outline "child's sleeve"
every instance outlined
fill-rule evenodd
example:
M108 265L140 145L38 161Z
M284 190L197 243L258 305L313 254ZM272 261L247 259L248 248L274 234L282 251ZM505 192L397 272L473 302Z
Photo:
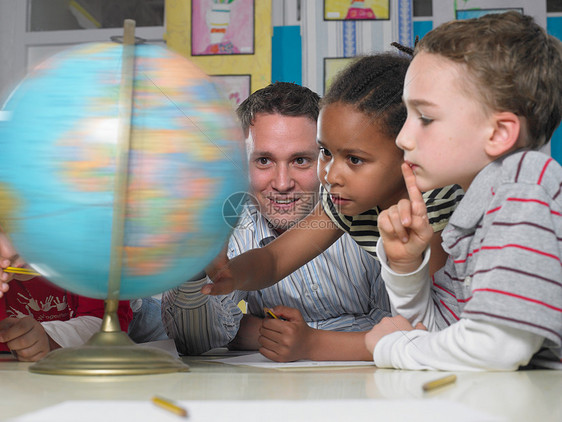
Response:
M444 317L436 303L445 304L448 309L459 314L457 303L446 295L440 295L441 291L432 289L432 280L429 274L429 260L432 250L428 247L424 253L423 261L415 272L407 274L397 274L388 266L382 238L377 242L377 252L381 265L381 273L390 301L392 314L404 316L413 326L420 322L431 331L441 329L450 325L450 321Z
M527 331L488 322L463 319L441 331L431 332L420 330L395 332L384 337L378 342L374 350L373 359L377 367L385 367L415 370L438 370L461 371L490 370L515 370L527 364L531 358L539 349L544 340L541 336Z
M67 301L72 311L72 319L65 321L52 321L42 322L42 325L48 335L58 344L62 347L73 347L82 345L93 335L100 329L104 313L104 300L84 297L67 292ZM123 331L127 332L128 326L132 319L132 311L128 301L119 301L118 311L117 312L120 326Z

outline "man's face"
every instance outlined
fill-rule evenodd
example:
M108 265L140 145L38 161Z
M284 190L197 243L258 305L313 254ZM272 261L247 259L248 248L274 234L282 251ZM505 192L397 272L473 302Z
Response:
M249 165L250 193L256 198L260 211L278 232L283 232L308 214L316 204L319 185L316 173L318 150L316 143L316 122L306 117L291 117L278 114L257 114L246 138Z

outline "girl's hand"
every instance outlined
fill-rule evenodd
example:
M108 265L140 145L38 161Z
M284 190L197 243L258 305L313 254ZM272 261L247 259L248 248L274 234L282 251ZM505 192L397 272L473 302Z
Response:
M425 203L421 193L416 184L415 176L412 170L407 164L403 162L402 171L410 199L402 199L398 204L391 207L381 213L378 219L378 224L390 268L399 273L409 273L418 268L422 261L422 254L432 239L433 229L429 223Z
M274 361L281 362L289 362L304 359L309 359L309 350L313 334L315 330L307 325L301 314L297 309L284 306L276 306L272 310L280 319L266 318L263 321L258 340L261 346L259 352L266 357Z

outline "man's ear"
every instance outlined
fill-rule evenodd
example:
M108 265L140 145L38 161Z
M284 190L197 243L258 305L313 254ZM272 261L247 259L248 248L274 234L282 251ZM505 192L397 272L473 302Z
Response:
M503 155L518 146L522 123L520 117L511 112L495 112L492 118L493 130L490 137L486 143L485 150L488 155L492 157L499 157Z

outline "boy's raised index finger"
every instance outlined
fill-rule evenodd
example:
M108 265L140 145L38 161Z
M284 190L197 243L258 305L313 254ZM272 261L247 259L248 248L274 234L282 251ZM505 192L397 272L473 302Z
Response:
M409 197L411 202L415 203L416 202L425 204L422 194L416 183L416 178L411 167L407 163L403 163L401 168L407 189Z

